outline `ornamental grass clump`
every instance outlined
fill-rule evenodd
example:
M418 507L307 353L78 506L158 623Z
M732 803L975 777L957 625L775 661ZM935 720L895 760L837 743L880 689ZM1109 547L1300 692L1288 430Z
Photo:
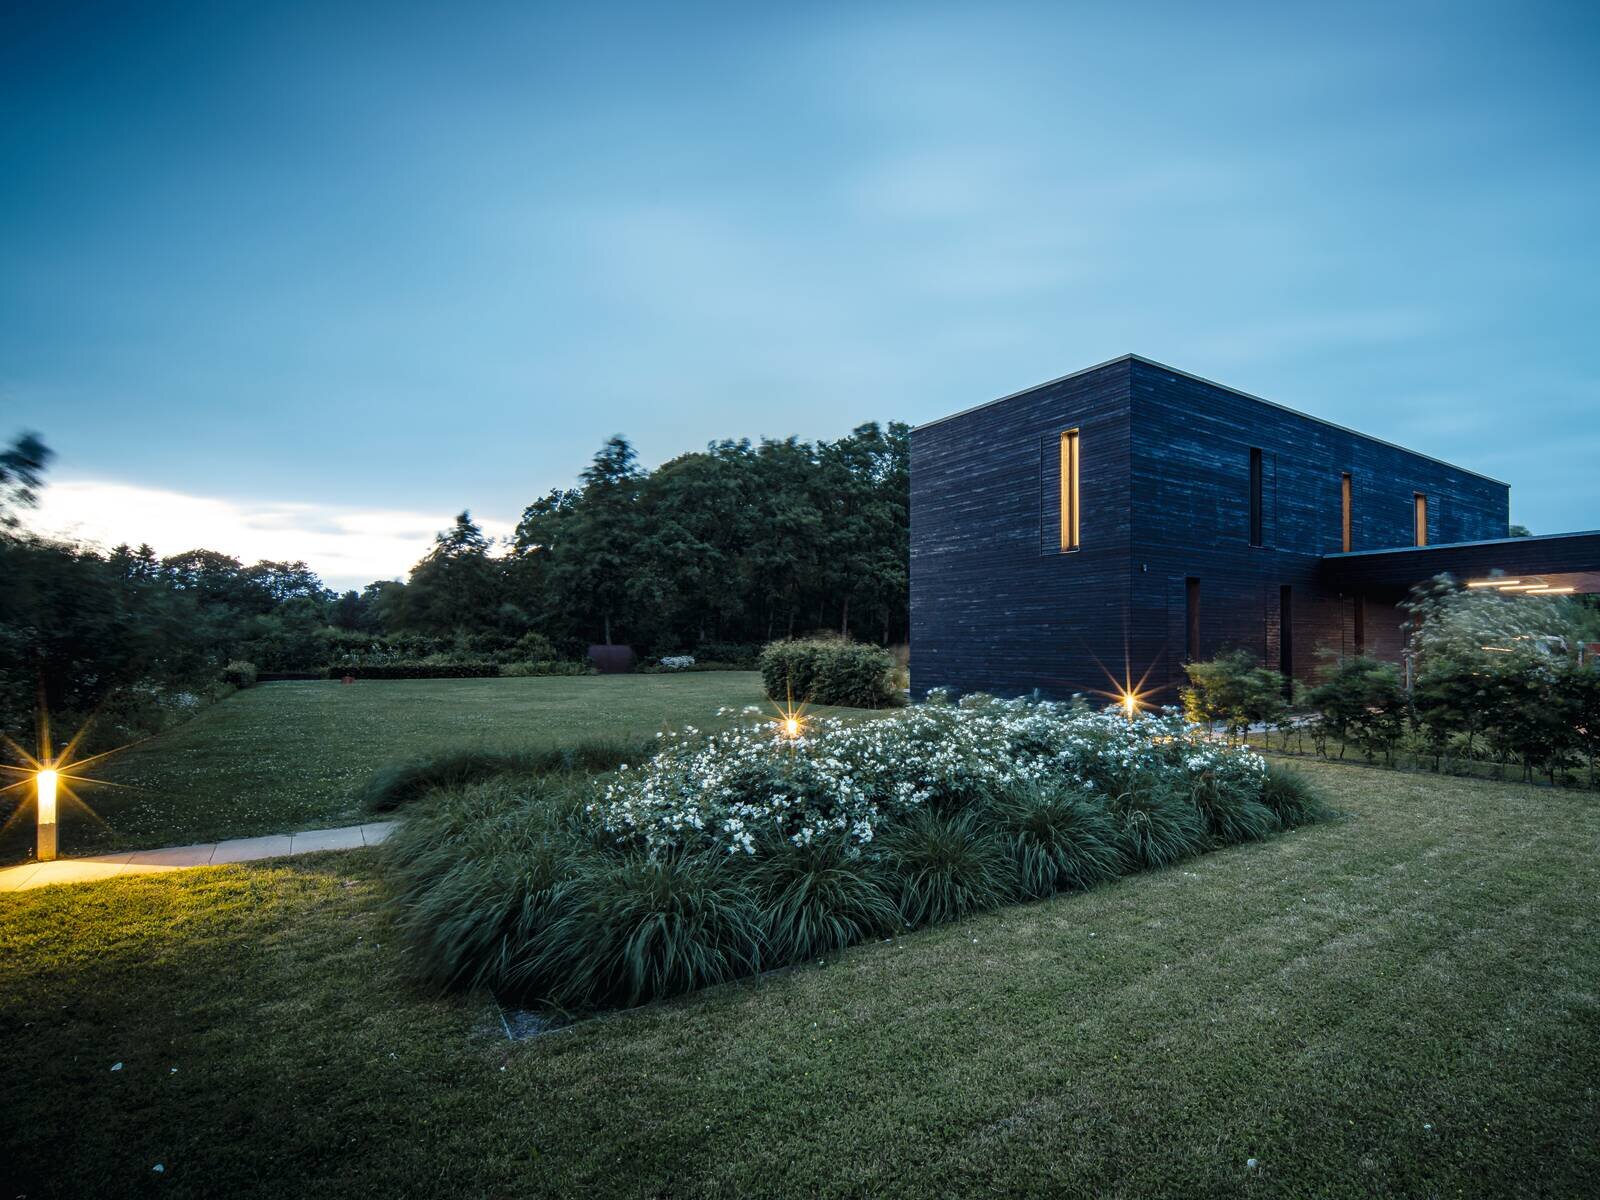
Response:
M878 720L808 719L794 737L756 708L714 735L690 729L658 736L649 754L597 775L520 773L432 788L416 799L388 848L402 928L425 977L451 986L485 987L521 1003L578 1011L635 1004L817 957L896 931L947 921L1023 898L1043 898L1319 819L1325 811L1301 779L1272 771L1248 748L1215 743L1174 713L1127 716L1065 705L970 697L959 704L929 703Z

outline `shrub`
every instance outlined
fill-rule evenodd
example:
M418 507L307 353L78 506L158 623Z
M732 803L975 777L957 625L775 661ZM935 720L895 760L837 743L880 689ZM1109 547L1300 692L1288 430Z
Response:
M1215 778L1207 775L1197 781L1190 792L1190 799L1201 816L1205 830L1215 844L1224 845L1263 838L1281 827L1276 813L1258 798L1238 789L1219 785Z
M809 639L772 642L762 652L758 663L768 697L780 701L803 701L816 704L866 708L888 707L898 701L892 678L895 665L892 654L879 647L839 639Z
M723 854L691 854L652 858L638 853L588 860L574 883L573 902L547 926L530 978L547 980L546 994L564 1008L586 1008L608 1005L632 1005L722 982L755 971L761 964L762 939L756 898Z
M476 772L498 765L528 772L543 762L536 756L445 760L389 786L391 792L425 793L391 843L403 927L427 978L488 987L567 1010L630 1004L821 955L892 929L952 919L1015 899L1090 885L1124 870L1170 863L1219 841L1251 837L1316 818L1320 810L1302 786L1274 780L1258 754L1203 741L1177 716L1142 716L1134 721L1069 705L968 697L961 705L924 705L892 718L810 720L799 738L786 738L770 720L752 721L705 736L689 730L660 737L655 755L622 765L603 784L591 785L574 775L477 778Z
M895 898L895 881L879 859L859 856L844 838L833 837L798 846L781 839L766 845L751 874L760 906L760 922L773 963L797 962L827 954L901 926L903 919Z
M1340 758L1347 742L1358 746L1370 762L1381 752L1388 760L1405 730L1406 700L1395 665L1363 656L1351 656L1324 667L1318 683L1308 692L1308 701L1318 712L1318 738L1324 748L1329 737L1340 741Z
M1317 795L1303 775L1281 767L1270 766L1263 781L1260 800L1275 816L1282 828L1291 829L1327 819L1332 813Z
M1123 792L1109 800L1108 809L1118 835L1120 848L1130 864L1136 867L1163 867L1200 851L1205 847L1206 831L1198 808L1170 792L1156 787L1144 790Z
M495 677L501 673L500 665L490 662L445 662L394 661L378 663L351 664L329 668L331 677L349 676L357 679L376 680Z
M1016 897L1020 891L1016 865L1008 854L1005 841L996 831L987 828L978 811L943 815L924 809L913 813L887 837L884 849L897 881L901 914L908 927L937 923L996 906Z
M229 662L224 668L222 674L223 682L238 688L246 688L254 685L257 681L257 671L254 663L242 660L235 660Z
M1286 684L1284 675L1258 665L1254 656L1247 651L1237 650L1209 661L1184 664L1191 684L1181 692L1184 709L1189 719L1213 729L1220 722L1231 738L1240 739L1251 725L1277 725L1284 716Z
M527 677L567 677L588 676L599 674L592 665L586 662L557 660L549 661L515 662L500 665L499 676L520 678Z
M383 854L394 891L399 929L420 975L443 986L482 987L519 994L547 992L561 982L541 967L538 957L552 923L569 905L573 878L582 865L584 846L573 834L571 795L552 783L495 781L472 783L438 795L429 809L402 823L384 845Z
M1122 866L1116 827L1103 808L1080 791L1055 784L1028 784L1008 789L995 805L995 821L1009 838L1012 855L1017 864L1023 893L1031 897L1046 897L1058 891L1086 888L1120 873Z

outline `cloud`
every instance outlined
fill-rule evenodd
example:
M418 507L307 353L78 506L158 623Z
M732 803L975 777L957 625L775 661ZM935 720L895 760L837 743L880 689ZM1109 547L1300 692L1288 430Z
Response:
M250 563L261 559L306 561L331 587L358 588L375 579L402 578L430 546L435 533L451 524L454 514L318 505L291 501L234 499L202 496L132 484L92 479L52 479L27 524L37 532L109 547L124 542L136 545L146 541L162 556L197 548L218 550ZM498 540L511 534L514 524L493 518L475 517L487 535Z

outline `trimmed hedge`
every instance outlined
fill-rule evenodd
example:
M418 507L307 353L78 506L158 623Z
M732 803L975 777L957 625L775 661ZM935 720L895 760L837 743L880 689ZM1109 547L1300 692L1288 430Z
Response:
M258 679L258 673L254 663L242 660L235 660L229 662L224 668L222 674L223 682L238 688L245 688L254 685Z
M347 675L355 679L377 680L498 677L501 673L500 665L493 663L449 663L392 662L388 663L329 667L328 677L341 678Z
M763 649L758 664L768 697L779 702L791 700L826 705L866 708L886 708L899 702L893 679L896 664L892 653L881 647L835 639L798 639L772 642Z

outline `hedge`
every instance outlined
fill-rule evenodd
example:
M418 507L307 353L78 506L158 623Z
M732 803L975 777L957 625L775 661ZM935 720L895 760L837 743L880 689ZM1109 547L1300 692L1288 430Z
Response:
M493 663L442 663L393 662L389 663L329 667L326 677L339 678L347 676L358 679L381 680L446 678L473 678L496 677L501 674L500 665Z
M806 639L774 641L763 649L758 664L768 697L779 702L801 701L825 705L868 708L884 708L899 702L892 678L897 664L891 652L880 647L834 639Z

